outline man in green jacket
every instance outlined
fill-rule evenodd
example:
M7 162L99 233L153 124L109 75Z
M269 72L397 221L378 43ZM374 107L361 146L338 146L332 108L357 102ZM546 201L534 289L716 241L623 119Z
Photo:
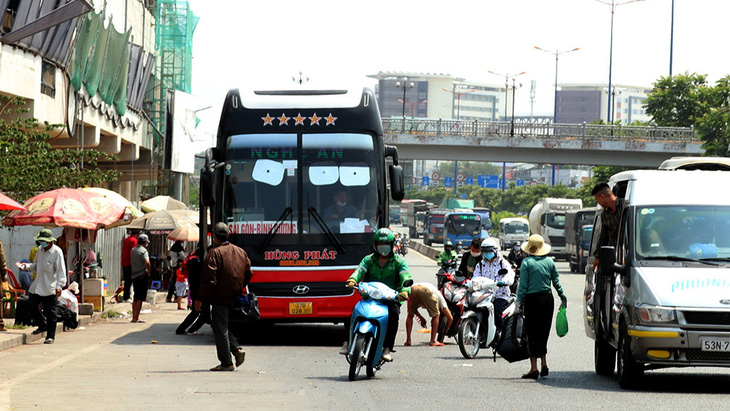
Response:
M383 359L387 361L392 361L392 353L394 349L395 339L397 331L401 303L409 298L410 287L403 287L404 283L412 278L404 259L393 252L393 246L395 239L393 232L385 227L376 231L373 240L376 252L365 257L347 281L347 286L352 288L360 282L380 282L399 292L398 293L398 302L388 303L388 324L384 340ZM340 351L341 355L347 354L347 342Z

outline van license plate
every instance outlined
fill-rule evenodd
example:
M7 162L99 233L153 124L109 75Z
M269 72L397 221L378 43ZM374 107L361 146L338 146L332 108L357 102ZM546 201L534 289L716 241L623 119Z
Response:
M730 352L730 338L700 338L701 346L701 351L711 351Z
M313 313L312 306L312 302L300 302L296 303L289 303L289 315L310 315Z

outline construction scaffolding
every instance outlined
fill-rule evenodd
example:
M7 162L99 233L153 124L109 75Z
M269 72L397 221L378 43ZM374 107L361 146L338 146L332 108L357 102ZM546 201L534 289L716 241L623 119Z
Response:
M199 18L194 15L187 0L158 0L155 5L155 23L156 61L155 74L148 88L148 101L150 105L147 110L153 123L162 135L154 131L154 143L153 160L157 165L158 171L157 176L158 180L142 187L143 196L170 195L170 171L163 169L164 161L166 105L167 90L179 90L191 93L192 55L193 34Z

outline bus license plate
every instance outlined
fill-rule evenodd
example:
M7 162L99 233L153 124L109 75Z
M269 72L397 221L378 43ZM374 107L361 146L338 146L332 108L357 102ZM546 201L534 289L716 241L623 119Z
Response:
M700 339L702 351L711 351L730 352L730 338L709 338L705 337Z
M289 303L289 315L310 315L313 313L312 306L312 302L300 302L296 303Z

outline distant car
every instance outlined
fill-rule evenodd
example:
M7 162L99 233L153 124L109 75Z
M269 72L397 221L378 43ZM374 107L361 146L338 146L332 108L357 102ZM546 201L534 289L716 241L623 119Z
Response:
M398 207L391 207L389 211L389 223L392 224L400 224L400 221L401 209L398 205Z

